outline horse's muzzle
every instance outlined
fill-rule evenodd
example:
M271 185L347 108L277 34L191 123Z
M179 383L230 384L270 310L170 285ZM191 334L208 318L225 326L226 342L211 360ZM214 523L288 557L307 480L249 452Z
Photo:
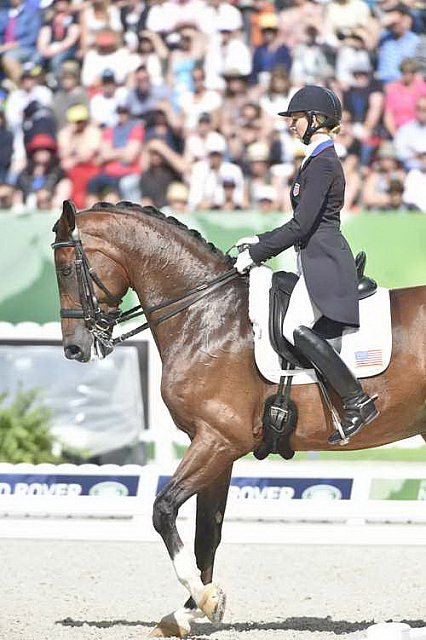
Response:
M79 362L87 362L90 358L90 352L87 358L83 351L78 345L70 344L64 348L65 357L71 360L75 360Z
M74 332L70 333L63 339L64 353L66 358L70 360L74 360L78 362L85 363L91 359L91 354L93 342L93 336L84 326L79 325L76 327Z

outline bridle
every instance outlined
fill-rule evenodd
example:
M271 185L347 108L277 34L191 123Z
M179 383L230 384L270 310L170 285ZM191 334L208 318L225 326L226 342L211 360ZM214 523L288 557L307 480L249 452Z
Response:
M122 301L122 297L113 295L103 283L90 264L82 243L77 227L75 227L69 240L56 241L51 244L53 250L69 247L74 248L75 258L73 263L75 270L78 286L80 307L71 309L60 308L60 318L83 319L86 327L93 336L102 346L105 354L111 352L116 344L124 341L145 330L150 327L155 326L178 314L222 285L238 277L239 273L233 268L206 282L201 284L182 295L143 310L140 304L126 311L119 309L112 311L102 311L96 294L94 284L105 293L105 302L110 306L118 307ZM146 318L155 312L163 310L175 304L179 305L155 319L150 319L134 329L115 338L111 338L114 326L142 315Z

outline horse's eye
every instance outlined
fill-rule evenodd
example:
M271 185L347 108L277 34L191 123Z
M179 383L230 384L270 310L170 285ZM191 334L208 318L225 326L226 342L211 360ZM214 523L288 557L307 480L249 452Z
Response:
M63 276L67 276L71 275L72 271L72 267L70 266L65 266L61 271L61 272Z

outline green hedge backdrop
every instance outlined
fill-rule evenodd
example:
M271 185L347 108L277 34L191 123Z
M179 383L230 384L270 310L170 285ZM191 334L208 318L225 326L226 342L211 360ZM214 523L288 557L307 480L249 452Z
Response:
M0 253L0 321L16 322L29 321L42 323L59 320L59 304L53 262L53 254L50 245L54 238L51 228L60 214L39 212L22 214L6 212L0 212L0 233L2 249ZM355 254L362 249L367 253L367 274L376 279L382 287L397 288L426 284L426 214L377 213L369 212L343 216L342 228ZM287 214L261 214L253 212L210 212L185 216L176 216L191 228L199 230L205 238L223 250L227 250L238 238L271 229L290 218ZM275 269L284 268L290 270L294 268L294 253L288 250L269 263ZM127 305L133 304L133 298L127 296Z

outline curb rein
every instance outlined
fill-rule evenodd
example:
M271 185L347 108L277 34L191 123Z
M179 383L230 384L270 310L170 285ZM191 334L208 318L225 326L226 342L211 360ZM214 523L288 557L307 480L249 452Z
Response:
M112 351L115 345L128 339L152 326L156 326L185 310L223 284L232 280L241 275L233 268L223 273L215 278L197 286L181 296L176 297L166 302L158 304L143 310L140 304L126 311L117 310L110 312L102 312L94 287L94 283L106 294L106 303L112 306L120 305L122 298L112 294L104 284L90 265L79 235L76 229L77 233L73 232L71 239L64 241L56 241L50 245L53 250L61 248L73 247L75 252L74 262L79 292L79 299L82 309L60 309L60 318L83 319L87 328L104 347ZM115 338L111 335L113 327L123 322L142 316L146 318L154 312L166 309L170 306L180 302L184 303L154 320L144 322L139 326Z

